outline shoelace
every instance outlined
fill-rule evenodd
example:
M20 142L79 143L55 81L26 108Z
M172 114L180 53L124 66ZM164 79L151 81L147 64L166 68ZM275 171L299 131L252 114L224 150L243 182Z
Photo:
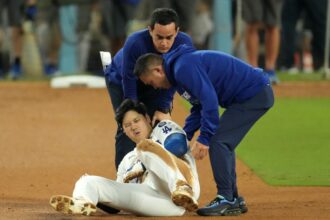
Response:
M219 204L221 200L221 198L217 197L215 199L210 202L207 206L211 206L215 204Z
M215 204L220 204L222 200L223 201L228 202L228 203L233 204L235 200L232 202L231 202L227 200L223 197L218 195L215 199L210 202L207 206L211 206Z

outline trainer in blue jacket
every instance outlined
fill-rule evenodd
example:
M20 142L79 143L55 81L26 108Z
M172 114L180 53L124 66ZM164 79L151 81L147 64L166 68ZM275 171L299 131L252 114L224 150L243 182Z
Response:
M174 10L166 8L161 8L153 11L150 24L148 28L134 33L129 36L126 41L123 48L116 54L111 65L109 65L105 71L106 82L108 90L114 110L116 110L125 98L141 101L147 106L148 113L152 119L153 123L158 120L170 119L170 109L171 111L173 96L176 90L156 90L149 86L144 85L133 73L135 62L142 55L148 53L153 53L164 54L176 48L182 44L187 44L192 46L192 39L186 34L179 31L178 20L178 15ZM121 129L118 129L116 136L116 150L115 163L117 168L123 157L135 147L135 144L125 135Z
M183 45L163 56L151 53L141 56L137 61L134 72L145 84L161 89L168 89L175 88L178 93L192 104L191 114L187 117L184 128L190 141L195 133L199 128L200 135L192 146L192 152L196 159L203 159L209 153L214 177L217 187L217 196L209 205L196 211L200 215L236 215L247 212L247 207L243 198L238 195L235 165L235 149L256 121L273 106L274 98L269 79L262 69L255 68L232 56L216 51L197 51L191 47ZM219 118L219 106L226 109Z

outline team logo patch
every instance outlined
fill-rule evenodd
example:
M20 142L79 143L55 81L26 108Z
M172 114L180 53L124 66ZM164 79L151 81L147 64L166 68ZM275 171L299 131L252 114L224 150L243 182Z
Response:
M158 123L158 127L162 127L167 123L163 121L163 122Z
M191 96L188 92L185 91L181 96L185 99L188 100L192 97Z

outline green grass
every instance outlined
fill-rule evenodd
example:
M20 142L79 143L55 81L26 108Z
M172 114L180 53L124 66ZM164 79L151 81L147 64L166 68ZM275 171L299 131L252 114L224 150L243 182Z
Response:
M252 129L240 145L237 151L240 159L244 161L249 167L267 183L273 185L291 185L289 186L310 185L326 186L330 185L330 165L329 161L330 151L330 133L329 129L330 117L330 99L288 99L278 98L275 105Z
M330 98L277 98L274 107L262 118L257 122L240 144L237 149L238 157L246 164L261 178L267 183L271 185L304 186L330 186L330 119ZM183 103L188 108L189 104Z

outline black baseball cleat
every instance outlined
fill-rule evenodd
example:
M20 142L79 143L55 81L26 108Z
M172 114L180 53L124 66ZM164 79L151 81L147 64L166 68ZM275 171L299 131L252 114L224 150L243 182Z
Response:
M239 215L242 213L237 199L233 199L235 200L231 202L227 200L223 197L219 195L205 207L197 210L197 214L203 216L234 216Z
M241 210L241 212L242 214L248 212L248 209L245 201L243 197L242 196L238 196L237 199L239 206L239 207Z

